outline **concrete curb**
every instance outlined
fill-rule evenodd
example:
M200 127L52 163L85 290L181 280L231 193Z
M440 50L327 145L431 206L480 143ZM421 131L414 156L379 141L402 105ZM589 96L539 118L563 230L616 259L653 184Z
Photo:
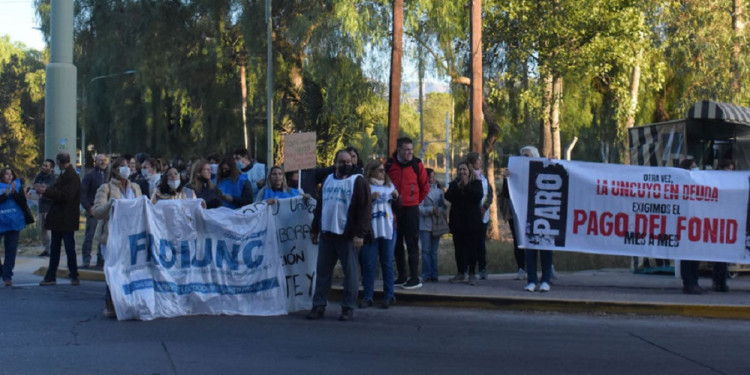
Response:
M456 308L483 309L513 311L555 312L581 314L597 314L601 315L610 314L626 315L677 316L707 318L750 320L750 306L718 305L698 305L670 303L624 302L567 300L550 298L544 299L533 298L511 297L461 296L439 294L418 294L406 292L395 292L396 302L395 306L401 305L409 306ZM332 286L332 299L340 301L343 288L339 286ZM383 298L382 292L375 291L375 301Z

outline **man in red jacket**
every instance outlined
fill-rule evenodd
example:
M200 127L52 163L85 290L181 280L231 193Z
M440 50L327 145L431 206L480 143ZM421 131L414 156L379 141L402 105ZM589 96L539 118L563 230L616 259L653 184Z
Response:
M392 182L398 191L401 198L400 205L395 214L397 219L397 235L395 251L395 256L398 273L398 277L393 285L400 286L406 289L415 289L422 286L419 277L419 251L418 244L419 222L419 205L426 197L430 188L427 174L421 160L413 156L413 141L407 137L397 139L397 150L387 162L387 172ZM408 252L409 278L407 279L404 256L404 240Z

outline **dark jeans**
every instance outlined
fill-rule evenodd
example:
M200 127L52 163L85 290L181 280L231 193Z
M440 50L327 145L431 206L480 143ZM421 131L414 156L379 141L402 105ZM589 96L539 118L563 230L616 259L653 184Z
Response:
M488 223L484 223L482 226L482 229L479 235L477 246L478 246L477 255L478 271L483 272L481 271L486 271L487 266L486 247L486 238Z
M352 239L344 236L328 233L322 233L319 237L317 266L316 267L316 278L315 291L313 297L313 306L320 307L325 307L328 301L328 297L331 287L334 268L337 262L340 260L344 274L343 290L341 304L343 308L352 309L356 306L357 297L359 285L359 273L358 250L354 249Z
M0 274L3 280L12 280L13 272L17 251L20 231L7 231L0 234L0 236L4 237L4 247L5 251L4 264L2 264L2 270Z
M517 238L516 231L514 225L514 220L508 220L507 222L510 227L511 232L513 240L514 252L514 257L516 261L518 269L526 270L525 261L525 251L519 248Z
M526 263L527 279L529 283L538 283L537 266L537 253L539 254L542 270L541 282L549 283L551 279L553 258L553 252L548 250L525 250L526 258Z
M56 280L56 275L60 260L62 243L64 242L67 259L67 263L70 274L69 277L72 279L77 279L78 275L77 258L76 259L74 232L62 232L53 230L51 233L50 258L49 267L44 279L46 281L52 281Z
M728 263L722 262L712 262L713 269L712 274L713 283L717 285L726 285L728 277Z
M469 274L474 275L479 247L478 241L480 237L479 232L459 232L453 233L454 251L455 259L457 267L457 271L460 275L466 273L468 267Z
M418 243L419 229L419 206L410 206L408 207L401 207L396 215L397 217L397 236L395 250L395 257L398 274L398 279L404 279L407 277L406 270L404 242L406 243L406 250L408 253L409 277L414 278L419 278L419 247Z
M98 220L92 216L87 216L85 230L84 241L82 245L82 266L89 266L91 261L92 253L92 246L94 238L96 228ZM101 250L101 244L97 244L97 264L101 265L103 261Z
M698 286L699 270L699 266L700 262L693 260L680 260L680 272L683 282L684 287Z

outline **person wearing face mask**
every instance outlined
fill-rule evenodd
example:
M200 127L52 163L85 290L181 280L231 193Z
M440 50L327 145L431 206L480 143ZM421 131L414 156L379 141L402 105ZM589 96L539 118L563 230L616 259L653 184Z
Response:
M46 221L46 216L50 206L52 205L48 198L41 198L46 188L53 185L56 179L56 176L54 172L55 162L51 159L46 159L42 164L40 173L35 178L33 186L36 194L40 197L38 207L38 217L40 234L40 238L44 248L43 252L38 256L49 256L51 232L43 228Z
M313 320L323 318L332 281L333 271L338 260L340 260L344 273L344 286L339 321L348 321L353 319L353 314L358 292L358 254L365 237L371 229L372 205L369 185L362 175L353 174L352 158L347 151L341 150L336 153L335 160L336 171L324 181L320 198L316 206L310 232L312 243L319 245L313 306L305 318Z
M169 167L165 173L164 173L156 191L152 194L151 201L154 204L161 200L182 199L186 199L187 196L183 188L184 187L184 183L177 168L173 167Z
M457 178L450 183L444 197L448 201L452 203L449 215L449 226L453 237L457 274L449 282L462 282L466 280L467 268L469 273L468 280L469 285L476 285L477 281L475 271L476 259L479 248L478 242L481 237L480 232L483 227L480 205L483 195L481 180L477 179L466 160L457 165Z
M265 183L266 172L267 172L265 164L257 162L257 160L252 159L247 149L241 148L233 152L233 157L240 172L246 174L249 182L250 181L253 191L252 196L256 196L259 190Z
M222 205L221 192L211 180L211 168L207 161L202 159L195 162L192 167L190 183L184 188L188 199L198 198L203 200L206 208L211 209L220 207Z
M216 183L216 179L218 174L219 164L221 160L221 156L219 154L215 153L210 155L207 158L209 165L211 169L211 178L212 182Z
M144 178L148 181L149 185L149 189L147 194L148 198L156 189L161 179L161 163L155 158L147 158L142 165L141 172Z
M247 175L240 172L232 158L225 158L218 164L218 174L216 178L216 183L221 193L222 201L222 205L227 208L236 209L252 203L253 202L252 185L247 179Z
M122 199L135 199L143 195L138 185L129 181L130 170L127 159L119 158L112 163L108 177L108 183L103 184L97 191L95 201L93 208L94 214L99 221L97 225L95 238L101 245L106 258L106 245L108 237L108 222L112 215L117 215L118 213L112 211L113 200ZM114 307L112 302L109 287L106 288L105 306L103 313L105 317L116 317Z
M440 186L435 171L430 168L427 168L428 179L430 183L430 190L424 201L419 205L420 215L420 241L422 253L422 279L426 282L438 282L439 273L438 252L440 240L445 231L445 217L447 210L443 195L443 190ZM439 224L443 224L442 229Z
M141 172L141 167L142 163L140 162L138 157L132 157L129 161L130 174L128 180L138 185L143 195L150 196L149 185L148 180L145 179ZM135 155L142 157L145 162L144 154L140 153Z
M477 259L480 279L487 279L487 273L486 240L487 227L489 222L490 216L489 208L493 200L494 192L487 179L482 173L482 159L480 154L476 152L471 152L465 157L470 168L475 175L482 183L483 197L480 203L480 209L482 216L483 229L480 234L479 247L477 254Z
M0 238L4 238L4 264L0 264L0 273L6 287L12 286L12 278L18 246L20 231L28 224L33 223L33 216L28 206L21 179L16 178L15 173L9 168L2 168L0 171Z

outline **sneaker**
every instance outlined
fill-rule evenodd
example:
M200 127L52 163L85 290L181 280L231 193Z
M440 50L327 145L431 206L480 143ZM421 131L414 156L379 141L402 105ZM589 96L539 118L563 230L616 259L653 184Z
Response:
M73 278L75 279L71 279L70 283L71 285L76 286L80 285L80 280L77 278Z
M531 283L527 283L529 284L523 289L529 292L534 292L536 288L536 284L532 282Z
M550 290L550 285L546 282L542 282L539 287L539 291L542 292L549 292Z
M56 281L54 280L44 280L39 283L40 286L52 286L56 285Z
M403 286L407 281L406 277L398 277L394 282L394 286Z
M483 280L486 280L487 278L487 273L486 269L484 269L479 272L479 278Z
M468 284L472 286L478 285L477 284L477 279L475 275L474 274L470 274L468 278Z
M449 282L453 283L464 282L466 277L466 275L462 273L460 273L453 277L454 278L449 279Z
M554 265L552 265L551 268L551 279L553 280L557 280L558 278L558 274L555 270Z
M358 307L362 309L372 307L373 305L373 300L371 299L364 299L359 302Z
M522 280L526 279L527 276L525 271L523 269L519 268L517 273L516 280Z
M325 307L321 306L313 306L310 312L306 315L306 319L311 320L316 320L320 319L324 317L325 309Z
M349 321L353 320L353 309L349 308L342 308L341 314L338 318L339 321Z
M410 278L406 283L402 285L402 288L407 289L416 289L422 287L422 282L421 284L420 279L415 277L416 278Z

